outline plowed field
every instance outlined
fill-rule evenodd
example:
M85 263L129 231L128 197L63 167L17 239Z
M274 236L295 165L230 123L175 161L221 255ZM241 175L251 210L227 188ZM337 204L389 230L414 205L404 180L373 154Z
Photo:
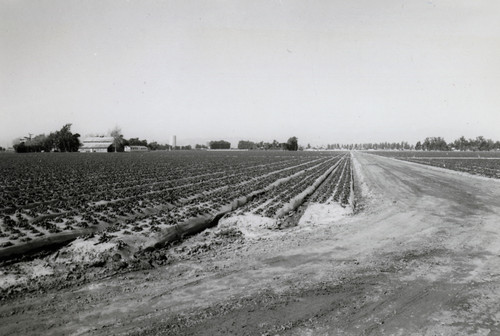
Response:
M270 230L268 219L256 214L242 214L222 219L217 226L170 248L173 263L139 271L122 273L57 289L49 289L2 301L0 309L0 335L110 335L352 335L500 335L500 201L500 181L363 153L353 153L354 189L360 192L363 211L353 214L336 202L311 202L322 199L312 196L296 226L281 230ZM214 245L214 239L233 227L234 238Z

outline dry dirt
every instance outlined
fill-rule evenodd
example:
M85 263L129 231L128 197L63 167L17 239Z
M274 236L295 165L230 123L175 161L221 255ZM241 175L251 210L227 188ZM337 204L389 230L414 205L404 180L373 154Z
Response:
M51 289L1 301L0 314L0 335L7 335L278 335L500 335L500 182L367 154L354 153L354 168L358 184L364 195L362 213L339 216L339 212L319 211L308 215L297 227L284 230L269 229L264 221L260 228L241 227L242 236L216 246L202 237L212 237L210 232L196 236L173 248L180 257L168 265L122 274L61 289ZM221 223L222 228L238 222L239 218L230 218Z

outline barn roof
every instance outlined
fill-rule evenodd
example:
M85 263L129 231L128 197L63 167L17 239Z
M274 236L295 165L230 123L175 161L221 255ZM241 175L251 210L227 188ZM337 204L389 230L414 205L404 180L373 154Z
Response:
M82 143L84 144L89 143L107 143L112 144L114 140L114 138L112 137L88 137L84 139L83 139Z
M82 144L81 149L90 149L103 148L107 148L113 143L109 143L105 142L107 143L83 143L83 146Z

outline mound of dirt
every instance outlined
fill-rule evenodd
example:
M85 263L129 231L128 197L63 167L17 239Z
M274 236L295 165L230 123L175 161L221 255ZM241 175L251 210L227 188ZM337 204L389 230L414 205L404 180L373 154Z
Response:
M266 236L280 234L274 230L278 229L277 228L277 222L275 219L253 214L243 214L245 215L231 216L233 217L224 218L219 222L218 227L221 229L231 228L235 228L241 232L245 238L250 239L254 239L264 237Z
M329 225L339 221L347 216L352 215L353 211L352 207L348 206L343 207L339 204L335 202L328 202L326 203L309 203L307 208L304 213L299 222L298 225L302 227L311 227L321 225Z

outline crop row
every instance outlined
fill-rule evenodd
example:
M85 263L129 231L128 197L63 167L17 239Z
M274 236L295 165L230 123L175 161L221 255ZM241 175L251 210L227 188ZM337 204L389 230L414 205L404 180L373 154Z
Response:
M451 152L447 151L383 151L379 152L370 152L379 155L416 163L444 168L492 178L500 178L500 152L491 151L485 152L461 151L455 151Z
M139 155L71 155L31 154L10 157L11 161L0 161L2 191L0 198L4 207L0 213L0 244L25 242L40 236L90 227L107 226L110 233L119 232L130 234L134 232L151 233L195 216L214 212L223 205L251 192L265 187L278 180L289 177L306 170L319 170L332 160L332 155L323 153L304 153L293 155L281 151L279 156L268 153L200 153L186 155L174 153L147 153Z
M310 202L327 203L331 201L337 202L344 206L348 204L350 199L352 178L351 174L351 161L349 157L346 157L311 197Z
M460 158L500 158L500 151L368 151L369 153L378 155L383 156L399 158L451 158L449 159Z
M305 177L301 179L296 183L292 185L277 198L274 199L268 206L264 213L265 217L273 217L277 214L279 214L281 209L285 207L289 202L304 191L309 187L322 175L329 169L333 166L335 162L332 162L327 165L323 165L320 169L308 173Z
M338 156L332 160L314 169L295 176L286 182L257 197L233 214L238 215L248 213L258 214L267 217L274 217L289 201L293 199L311 185L330 168L336 166L326 179L311 196L311 201L324 203L328 200L334 199L344 205L348 203L351 190L351 168L349 156L344 154Z
M301 174L294 177L282 184L272 189L267 193L258 199L252 204L249 205L250 212L268 217L274 217L279 209L286 205L289 201L308 187L313 184L315 180L331 167L340 159L337 156L336 158L311 170L305 171Z
M192 162L192 160L185 160L181 157L166 166L162 161L154 162L155 169L142 163L132 162L122 167L115 167L115 160L102 161L98 160L93 161L91 166L87 161L77 162L70 160L66 162L61 162L49 160L42 161L36 166L24 165L17 170L12 167L2 167L2 186L5 191L1 196L0 202L4 208L28 208L35 209L39 206L56 203L68 204L69 208L73 208L80 203L130 197L167 188L171 189L185 185L191 185L201 181L213 181L217 179L225 179L228 172L243 173L255 168L256 173L259 169L268 170L272 167L278 169L304 162L300 160L269 163L256 161L254 167L246 162L236 162L229 166L225 166L220 162ZM124 159L119 156L115 159Z
M500 159L481 159L477 158L471 159L453 159L407 158L401 158L401 160L439 167L472 174L494 178L500 178Z

